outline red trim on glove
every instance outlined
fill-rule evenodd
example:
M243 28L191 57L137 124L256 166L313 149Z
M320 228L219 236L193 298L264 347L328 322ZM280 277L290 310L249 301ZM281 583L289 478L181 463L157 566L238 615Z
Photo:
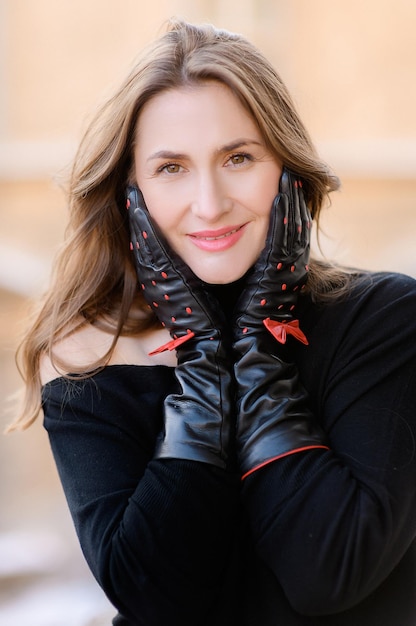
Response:
M322 449L329 450L330 448L324 445L312 445L292 450L272 458L268 460L253 468L247 472L241 477L241 481L242 481L251 474L255 472L265 466L277 460L288 456L297 453L313 449Z

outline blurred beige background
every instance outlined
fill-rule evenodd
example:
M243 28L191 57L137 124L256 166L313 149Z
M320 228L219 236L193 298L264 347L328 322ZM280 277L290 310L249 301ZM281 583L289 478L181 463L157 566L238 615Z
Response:
M284 78L320 151L342 179L343 190L332 198L332 206L325 214L322 244L325 255L353 265L374 269L393 269L416 276L416 40L414 33L416 6L413 0L291 0L69 0L0 0L0 368L1 427L7 425L7 398L20 384L14 361L14 351L29 311L29 299L39 293L47 283L52 258L63 236L66 217L65 200L59 186L62 170L70 162L88 115L124 74L142 46L164 29L164 21L174 14L199 22L206 21L245 34L269 56ZM29 431L0 438L0 622L12 626L79 626L109 624L111 613L85 566L76 542L40 419Z

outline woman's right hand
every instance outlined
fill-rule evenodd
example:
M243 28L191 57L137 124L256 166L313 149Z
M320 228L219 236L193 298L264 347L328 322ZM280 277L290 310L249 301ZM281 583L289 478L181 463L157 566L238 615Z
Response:
M179 256L174 253L153 224L141 193L137 187L129 187L127 191L127 207L129 211L132 245L138 278L144 297L160 321L170 332L172 341L156 350L176 349L178 362L175 373L181 388L181 393L169 395L165 401L165 431L163 439L156 452L157 458L179 458L199 461L226 468L229 456L231 400L231 365L224 335L220 308L214 298L204 290L203 285Z
M168 328L173 340L155 351L174 350L196 335L199 340L203 337L218 338L221 321L219 317L218 306L211 295L204 291L202 283L182 260L169 246L152 221L140 190L134 186L128 186L126 203L129 214L131 237L131 248L134 254L136 270L140 287L146 301L164 327Z

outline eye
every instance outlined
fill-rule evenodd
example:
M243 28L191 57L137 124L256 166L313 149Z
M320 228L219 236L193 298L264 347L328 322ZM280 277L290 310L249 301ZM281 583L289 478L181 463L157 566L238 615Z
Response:
M252 161L252 157L248 154L244 153L237 153L230 156L229 161L231 165L242 165L248 161Z
M181 171L181 167L179 164L175 163L167 163L157 169L158 173L162 173L173 174L179 173Z

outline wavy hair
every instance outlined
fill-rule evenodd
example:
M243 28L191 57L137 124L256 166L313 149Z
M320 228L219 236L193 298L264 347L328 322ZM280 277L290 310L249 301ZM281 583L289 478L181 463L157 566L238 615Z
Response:
M137 122L142 108L152 97L166 90L213 80L218 81L228 86L257 123L271 152L285 165L303 179L308 204L316 223L327 194L339 187L339 180L318 156L307 131L297 113L289 93L276 71L260 51L242 36L207 25L195 25L175 20L170 22L166 33L144 49L128 76L111 98L97 111L83 137L74 161L68 183L69 222L64 243L56 260L50 285L20 345L17 357L18 366L25 382L25 399L21 415L12 427L25 428L35 420L41 407L39 363L42 354L47 353L58 368L66 365L53 359L53 344L88 322L110 330L114 338L110 350L91 366L91 371L104 366L110 357L120 334L136 335L158 324L145 306L138 289L133 261L129 248L129 234L123 193L133 167L133 144ZM347 283L346 274L329 264L311 261L309 289L315 299L333 297L344 290Z

